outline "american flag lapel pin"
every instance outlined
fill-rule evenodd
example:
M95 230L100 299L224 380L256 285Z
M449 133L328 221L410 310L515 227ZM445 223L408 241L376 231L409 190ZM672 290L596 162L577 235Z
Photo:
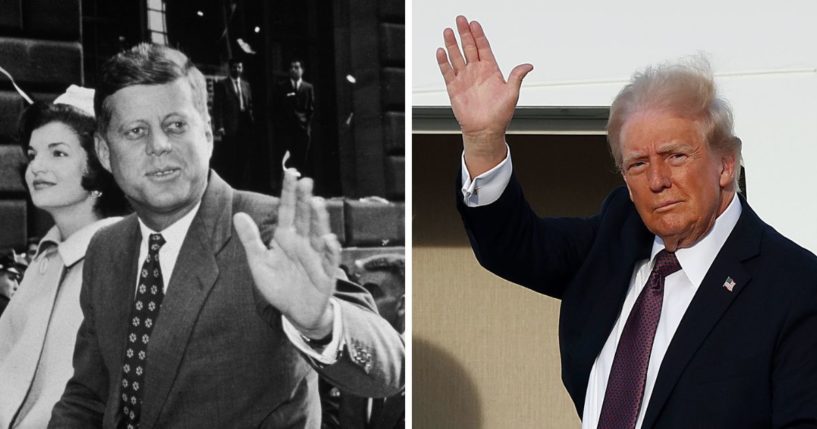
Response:
M724 288L730 292L732 292L736 284L734 280L729 276L728 276L723 285Z

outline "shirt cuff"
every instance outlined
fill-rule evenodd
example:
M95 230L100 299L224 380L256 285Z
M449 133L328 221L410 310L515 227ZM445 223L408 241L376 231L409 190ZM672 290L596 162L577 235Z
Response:
M341 307L334 297L329 300L332 307L333 317L332 339L329 344L324 347L320 350L310 345L304 338L300 332L286 317L282 315L282 325L285 333L294 346L303 353L320 363L326 365L331 365L336 362L344 341Z
M464 157L464 151L461 157L462 185L463 202L469 207L478 207L488 205L498 200L504 191L510 181L512 174L512 163L510 149L506 142L506 157L496 166L490 170L478 176L472 180L468 172Z

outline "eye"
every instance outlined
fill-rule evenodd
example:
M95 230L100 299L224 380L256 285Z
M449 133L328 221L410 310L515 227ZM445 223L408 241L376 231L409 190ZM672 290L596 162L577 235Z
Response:
M65 157L69 155L65 152L61 150L53 150L52 152L52 156L57 157Z
M36 152L34 150L30 149L26 151L26 157L28 161L28 162L32 162L36 156Z
M173 121L168 123L166 127L168 133L179 134L185 132L187 129L187 123L183 121Z
M646 162L642 161L635 161L628 164L627 164L626 168L626 172L631 174L635 174L640 172L643 171L646 165Z
M684 153L672 153L669 157L669 161L674 164L678 164L681 163L687 159L688 155Z
M132 140L140 139L145 136L147 132L145 128L140 126L141 127L134 127L126 130L124 133L125 138Z

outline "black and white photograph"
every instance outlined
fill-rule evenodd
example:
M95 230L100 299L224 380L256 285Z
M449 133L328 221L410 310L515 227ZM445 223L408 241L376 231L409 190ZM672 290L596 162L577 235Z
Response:
M1 0L0 9L0 428L405 428L406 369L405 96L405 2L395 1L142 0L138 1L67 0Z

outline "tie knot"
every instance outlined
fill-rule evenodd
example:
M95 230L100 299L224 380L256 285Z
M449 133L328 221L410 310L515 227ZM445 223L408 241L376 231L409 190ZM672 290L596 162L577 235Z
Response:
M656 256L653 271L662 277L665 277L681 269L681 267L674 253L670 253L665 249L659 252Z
M153 254L157 254L160 248L165 244L165 240L162 235L158 233L154 233L149 236L149 253Z

